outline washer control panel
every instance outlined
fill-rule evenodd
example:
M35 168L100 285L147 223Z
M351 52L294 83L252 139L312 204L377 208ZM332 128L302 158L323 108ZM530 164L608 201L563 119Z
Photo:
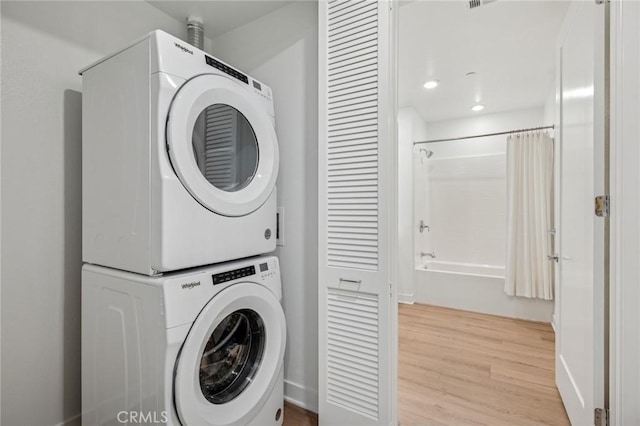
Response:
M274 259L269 259L269 260L259 263L258 266L260 274L260 277L264 280L275 278L278 273L277 269L277 263Z
M253 265L245 267L236 269L215 274L212 275L213 285L221 284L230 281L254 275L256 274L256 267Z

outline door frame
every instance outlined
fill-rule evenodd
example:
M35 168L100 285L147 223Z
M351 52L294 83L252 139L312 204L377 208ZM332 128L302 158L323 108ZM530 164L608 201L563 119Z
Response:
M611 210L610 283L609 372L610 376L609 391L610 425L637 423L640 418L640 409L636 406L640 389L638 385L640 374L640 337L637 332L640 327L640 314L634 305L640 298L640 269L638 265L638 249L640 242L640 172L637 167L640 156L638 141L640 130L637 118L640 114L640 103L634 97L640 90L640 60L637 55L640 50L640 5L635 2L612 0L610 18L610 115L610 176Z
M637 285L640 281L640 269L636 266L640 236L640 192L636 188L640 187L640 172L638 168L640 149L637 141L639 126L630 127L628 117L640 117L640 106L638 102L630 104L628 87L640 90L640 79L636 76L640 69L640 63L634 62L636 68L629 70L622 66L624 56L640 50L640 38L634 36L635 28L640 27L640 14L624 17L625 2L621 0L611 0L610 31L610 119L609 140L610 148L609 169L611 204L610 249L609 311L610 315L609 332L609 387L610 425L621 425L621 419L630 416L640 416L640 410L632 404L628 404L625 399L633 385L623 379L627 376L640 376L640 347L638 334L632 335L621 326L631 324L630 329L640 330L640 316L633 310L625 309L623 302L629 295L640 299L640 290ZM394 47L395 72L397 72L397 35ZM397 346L392 354L396 370L398 357ZM637 360L633 364L624 363L624 358ZM396 380L393 388L397 390L397 370L392 377ZM397 213L397 188L393 197ZM397 94L397 79L394 73L394 89ZM557 107L556 123L560 122L560 113ZM394 407L397 422L397 392ZM397 183L398 168L393 173ZM394 270L394 284L398 273ZM556 191L556 201L561 195ZM397 145L393 151L397 157ZM555 312L552 324L555 328ZM393 214L397 223L397 214ZM397 105L394 109L397 116ZM556 307L558 299L556 291Z
M398 405L398 389L399 337L398 299L399 255L399 231L398 227L399 219L399 190L398 186L399 176L398 157L399 153L398 136L398 103L399 83L398 79L399 71L399 25L400 5L397 0L390 0L391 13L389 26L390 40L390 54L389 69L390 81L389 88L390 110L391 114L390 121L390 133L393 146L391 150L392 156L390 163L392 170L390 174L392 181L390 185L390 197L392 201L389 207L390 211L391 271L391 304L390 339L391 346L389 352L391 369L390 384L390 405L392 425L398 425L399 421ZM411 246L413 251L414 244L412 235Z
M636 157L620 158L627 163L626 169L622 169L622 165L619 158L618 162L612 152L609 163L610 167L609 172L612 182L611 190L613 191L614 182L628 181L633 181L633 177L637 183L636 187L640 186L640 182L638 178ZM395 184L393 188L392 200L394 200L395 208L393 217L395 220L395 226L393 232L393 241L396 242L393 256L395 268L393 276L395 302L397 307L397 296L396 292L397 288L397 249L399 242L397 228L399 218L397 214L398 194L398 190L397 186L399 169L396 165L393 175ZM610 252L611 272L613 278L614 272L614 268L618 267L613 250L616 241L622 237L622 226L618 229L611 227L611 248ZM397 390L397 372L398 352L396 347L394 352L390 353L395 361L393 365L396 369L393 377L395 380L393 389L395 393L395 399L393 407L395 414L396 412L395 425L398 420L397 401L398 397ZM559 180L554 178L554 202L555 206L554 213L554 219L555 227L558 227L559 210L558 209L560 197L560 192L558 186ZM612 37L610 48L611 55L610 72L612 79L616 72L617 64L615 56L615 49ZM559 301L557 285L554 291L554 299L556 308L552 319L551 326L556 329L558 302ZM562 88L560 85L560 75L561 71L557 66L556 71L556 101L562 92ZM615 281L612 277L610 285L610 291L612 292L611 303L609 304L611 313L615 312L615 301L613 296ZM562 123L561 109L557 100L554 120L558 129L558 123ZM640 208L638 208L631 217L626 219L630 222L640 223ZM610 377L614 377L615 366L613 356L608 369L612 372ZM554 170L555 175L560 176L561 166L557 160ZM556 253L559 253L560 243L559 238L555 238L554 246ZM559 159L559 144L557 142L554 148L555 159ZM615 31L615 25L613 22L613 12L612 10L610 29L612 35ZM397 161L398 153L398 148L397 144L393 147L394 155L394 161ZM394 83L392 88L394 92L394 96L397 96L397 79L394 79ZM613 315L611 315L612 320L610 324L611 335L614 336L614 332ZM628 281L627 286L633 285L635 283L640 282L640 277L636 277L636 281ZM396 323L392 325L396 328L399 326L398 321L397 310L394 318ZM610 143L612 150L615 140L611 131ZM397 53L397 44L399 37L396 37L393 53ZM604 288L597 288L596 295L601 295ZM397 119L397 104L392 109L395 113L394 119ZM606 0L612 2L612 4L621 3L623 0ZM556 267L555 276L555 282L558 283L558 269ZM561 51L557 48L556 53L557 58L560 59ZM610 88L612 97L611 105L613 105L613 99L614 89ZM397 72L397 57L394 56L396 67L393 73ZM638 201L636 204L640 204L640 194L635 194ZM601 247L594 249L604 252L605 248ZM560 139L560 135L556 132L556 140ZM636 116L640 115L640 109L635 112ZM640 290L634 289L634 290L640 295ZM606 327L606 324L600 324L600 327ZM613 408L615 401L612 400L611 405ZM640 321L635 325L640 328ZM562 37L562 30L558 38ZM609 106L605 104L605 111ZM398 20L399 13L395 15ZM596 361L601 360L596 356ZM604 334L608 334L606 328ZM623 214L619 211L618 216ZM619 58L618 63L621 62L621 58ZM605 370L605 381L607 372ZM606 80L604 84L609 84ZM606 131L606 126L602 133ZM595 278L599 278L596 273ZM607 402L605 395L605 405ZM613 120L611 126L613 129ZM596 0L599 4L600 0ZM640 25L640 21L636 23Z

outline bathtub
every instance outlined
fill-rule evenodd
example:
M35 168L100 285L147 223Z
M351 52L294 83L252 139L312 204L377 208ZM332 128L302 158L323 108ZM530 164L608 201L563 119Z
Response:
M505 266L430 260L416 266L415 277L416 284L415 293L415 302L509 317L545 322L551 322L553 312L554 302L542 300L508 296L504 293L505 273Z
M495 278L504 280L505 274L505 268L501 266L467 263L463 263L440 261L428 261L423 264L422 269L437 272L462 275L467 276L477 276Z

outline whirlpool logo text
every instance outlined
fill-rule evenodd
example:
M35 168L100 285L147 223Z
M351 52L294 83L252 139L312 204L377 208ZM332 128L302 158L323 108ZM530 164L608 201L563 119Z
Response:
M181 50L186 53L193 55L193 51L180 44L176 42L174 42L174 45Z
M191 289L193 288L201 285L200 281L193 281L195 282L186 283L181 285L182 288L185 289Z

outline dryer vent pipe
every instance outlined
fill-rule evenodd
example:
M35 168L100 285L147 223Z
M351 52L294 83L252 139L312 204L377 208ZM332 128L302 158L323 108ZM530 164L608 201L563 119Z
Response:
M187 42L193 46L199 49L204 50L204 24L202 18L194 16L189 16L187 19Z

